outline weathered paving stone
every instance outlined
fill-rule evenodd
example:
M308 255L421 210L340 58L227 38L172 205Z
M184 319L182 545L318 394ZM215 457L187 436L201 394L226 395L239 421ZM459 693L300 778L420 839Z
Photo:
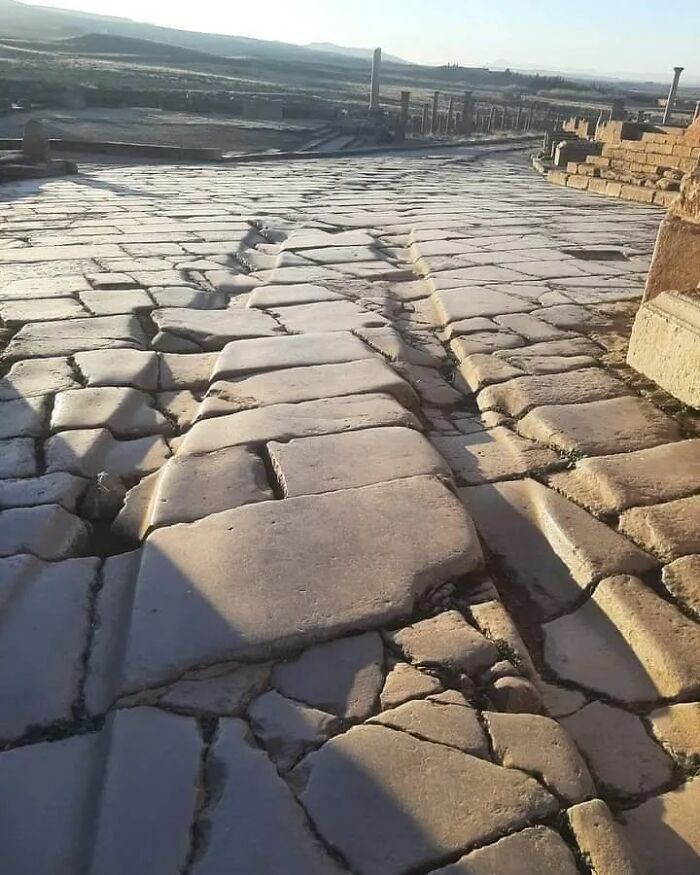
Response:
M164 392L156 395L156 406L174 426L179 431L185 431L192 424L200 408L200 402L194 394L186 390L171 392Z
M586 703L586 698L582 693L542 681L540 680L539 687L548 714L557 719L571 715L582 708Z
M82 658L90 626L89 607L90 590L97 578L99 560L92 558L70 559L60 562L44 562L32 556L23 555L0 560L0 579L2 583L2 628L0 636L0 737L6 741L21 737L30 727L71 720L73 704L77 701L80 683L84 670Z
M640 867L619 823L614 819L606 804L599 798L571 807L567 812L568 821L572 832L581 851L589 864L597 875L641 875Z
M441 365L441 360L430 353L414 346L405 341L397 330L392 327L385 327L381 328L366 328L360 329L356 332L359 337L373 349L391 362L398 365L414 365L420 367L438 369Z
M504 427L498 427L488 431L459 437L435 437L432 442L439 452L445 457L456 476L465 484L472 485L520 476L537 471L542 471L560 464L559 458L553 451L520 437Z
M154 352L135 350L115 350L99 351L79 353L75 356L75 363L90 387L115 386L128 386L149 392L155 391L158 387L158 355Z
M189 667L242 658L248 660L274 652L281 653L328 638L398 621L409 614L418 595L476 567L483 561L471 522L450 490L433 478L420 477L352 490L253 505L218 514L190 526L159 529L146 542L135 598L124 672L124 688L131 691L166 680Z
M573 471L552 476L549 484L566 495L596 512L611 513L642 505L650 505L683 497L695 491L700 477L700 440L693 439L632 452L581 460Z
M496 323L524 337L531 342L540 342L553 339L558 339L565 336L562 331L529 314L517 313L494 317Z
M260 287L251 293L246 306L250 308L265 309L295 305L330 301L343 300L343 296L321 286L309 284L300 284L298 285L272 285Z
M483 843L557 811L556 801L532 778L497 766L451 748L416 739L410 735L375 725L357 727L329 741L320 751L310 754L295 771L301 784L305 784L299 797L323 838L337 849L359 875L398 875L407 871L422 869L474 844Z
M473 600L478 601L470 606L470 613L477 626L486 637L511 654L524 674L532 679L538 679L537 673L529 652L512 618L499 599L497 591L491 582L487 580L484 589L486 593Z
M689 759L700 756L700 702L691 702L665 706L650 713L647 718L657 739L676 756Z
M515 577L545 614L550 616L569 607L581 597L582 591L596 580L617 572L642 573L654 567L655 561L621 536L560 495L533 480L527 480L472 487L460 491L469 506L480 534L492 552L501 558Z
M97 734L86 734L55 741L29 745L0 754L0 792L4 799L12 800L11 804L3 807L3 815L0 819L0 844L3 850L3 868L8 874L35 875L74 875L85 866L85 842L81 838L93 806L91 787L98 762L98 746L101 740ZM41 831L41 841L36 840Z
M394 426L421 429L418 419L390 396L369 394L305 402L297 404L281 404L213 418L196 423L188 433L181 448L182 453L206 453L223 447L265 443L269 441L286 441L297 438L353 431L382 426Z
M621 576L602 581L589 601L575 611L544 626L544 654L546 663L559 677L625 703L648 702L690 694L700 686L700 632L697 625L687 618L674 606L660 598L636 578Z
M477 675L499 659L498 649L480 633L467 623L465 619L456 611L449 611L391 633L387 633L387 638L400 649L411 663L422 666L446 669L471 675Z
M496 357L505 359L515 366L526 368L532 359L541 360L549 358L560 358L585 357L594 363L601 354L603 350L590 340L580 336L574 336L565 339L545 341L529 345L523 349L502 350L496 353Z
M483 759L490 759L487 741L475 710L460 705L444 704L434 701L421 700L409 702L391 710L386 711L370 720L370 724L378 724L406 732L420 739L446 745Z
M534 407L556 404L575 404L611 398L624 395L628 392L625 384L607 375L603 370L595 368L559 374L554 380L549 376L525 376L487 387L478 394L478 403L481 410L496 409L518 419Z
M371 632L360 635L344 638L311 647L291 662L278 664L272 673L272 684L284 695L313 707L349 720L364 720L371 714L376 704L384 682L382 641L378 633Z
M433 871L430 875L517 875L543 875L543 873L557 873L557 875L575 875L579 871L572 853L560 835L547 827L539 826L525 829L518 833L501 839L486 847L473 851L455 863ZM600 875L613 875L601 872Z
M343 870L327 854L312 832L303 812L287 786L263 752L254 746L244 723L238 720L223 720L206 763L208 783L216 785L218 791L210 800L201 817L207 829L207 838L191 867L192 875L210 875L230 869L232 864L232 848L235 859L233 865L243 873L284 873L288 875L340 875Z
M104 731L109 745L100 797L99 813L95 832L90 871L104 875L120 875L125 872L141 875L158 872L179 872L186 861L190 842L189 828L195 812L202 742L196 723L193 719L148 708L121 710L109 718Z
M0 441L0 478L30 477L37 473L37 466L34 440L30 438L15 438L7 440Z
M49 439L45 444L47 472L67 471L81 476L92 477L104 472L119 476L128 477L147 474L159 468L169 456L169 451L162 437L154 436L125 441L115 439L106 428L66 431Z
M192 522L210 515L248 504L269 500L273 498L262 460L244 447L224 449L200 456L175 456L165 464L156 483L148 511L148 522L155 527Z
M246 340L227 344L220 354L212 375L212 379L225 379L269 371L355 361L376 357L374 353L357 337L350 333L338 331L286 336L272 339Z
M530 374L535 375L558 374L597 366L596 360L586 355L559 356L555 355L526 355L523 350L523 354L513 359L513 365Z
M301 756L318 747L341 728L341 720L336 716L291 700L281 695L276 691L269 691L254 701L248 711L251 727L253 732L281 771L287 771L294 766Z
M486 691L487 698L492 704L494 708L507 713L518 714L529 714L542 715L545 709L540 692L532 682L522 677L506 676L497 678Z
M153 348L167 352L193 352L221 350L227 342L239 339L261 337L269 337L279 332L276 322L268 315L259 311L242 309L230 309L223 311L192 310L185 308L165 308L153 310L151 316L159 330L152 343Z
M388 673L380 695L380 703L382 709L394 708L408 701L421 698L440 691L441 687L439 680L405 663L397 663Z
M599 784L606 792L621 796L635 796L657 791L669 783L673 776L673 763L660 746L654 743L647 733L640 718L627 712L600 702L593 702L561 722L585 756Z
M40 436L45 429L46 412L48 399L40 396L0 402L0 439L19 437L25 437Z
M700 615L700 555L692 555L681 558L666 566L663 571L663 582L666 588L687 608L697 615Z
M665 871L671 872L675 875L696 875L698 868L698 859L700 855L700 819L696 816L700 806L700 780L696 779L687 782L677 789L650 799L638 807L624 813L625 832L636 856L640 861L641 870L645 875Z
M533 311L533 316L560 328L578 330L576 329L590 330L604 323L604 319L597 313L584 307L573 304L561 304Z
M89 316L88 312L76 301L71 298L51 298L47 299L30 299L16 300L0 303L0 317L5 325L14 326L40 321L49 321L78 318Z
M270 666L267 662L254 665L226 664L188 673L179 681L170 687L157 699L160 705L182 712L200 715L221 716L240 716L252 700L264 692L270 677Z
M484 716L492 742L495 756L504 767L517 769L538 776L549 790L569 804L580 802L595 795L595 789L588 768L574 744L558 723L544 716L528 714L514 714L486 712Z
M64 276L32 277L27 279L15 280L4 284L0 294L0 300L18 300L40 298L62 298L69 297L79 292L90 288L86 279L81 275L66 275Z
M276 315L279 321L291 334L303 334L325 332L350 331L367 327L380 327L387 324L387 320L381 315L365 310L350 301L334 301L285 307L277 310Z
M88 529L79 517L67 512L62 506L54 504L47 504L35 507L21 507L0 511L0 556L8 556L21 553L28 553L47 560L59 560L84 552L87 546L89 535Z
M470 389L474 392L485 386L506 381L524 375L524 371L495 356L481 353L477 353L464 357L460 363L459 371Z
M31 507L47 504L59 505L68 512L75 513L78 504L88 485L86 480L67 473L61 472L28 478L0 480L0 509L6 509L18 507Z
M451 324L449 333L453 339L450 339L450 347L458 361L475 354L490 354L500 350L522 347L526 342L517 335L504 332L490 332L470 333L465 336L459 336L459 330L460 322Z
M689 554L700 553L700 494L666 503L644 508L633 508L621 513L619 524L620 530L648 550L659 556L665 561L670 561Z
M292 497L299 495L328 492L424 474L450 479L450 469L440 455L422 435L412 429L400 428L373 428L365 430L293 440L285 444L273 442L268 445L269 454L285 496Z
M147 344L139 322L133 316L119 315L113 316L66 320L65 322L34 322L23 326L11 340L4 354L7 359L60 356L90 350L127 348L144 349Z
M185 388L192 388L208 384L219 353L195 353L191 354L161 353L159 357L159 364L158 387L161 391L172 391Z
M415 411L419 408L419 401L412 387L385 363L376 358L347 363L287 369L281 371L254 375L235 382L216 382L209 391L202 405L199 418L278 404L293 404L327 398L366 394L385 394L393 397L404 406Z
M681 438L680 430L676 423L647 401L634 397L622 397L574 404L542 406L531 411L518 424L518 430L524 436L567 452L573 451L587 455L605 455L617 452L621 448L632 451L675 441Z
M55 431L70 429L85 429L105 427L116 437L127 438L141 437L150 434L163 433L170 430L170 425L163 415L153 407L153 400L148 394L130 387L102 387L98 388L86 388L59 393L56 397L51 417L51 428Z
M77 387L78 386L68 359L64 357L43 359L39 361L29 360L14 363L7 374L0 379L0 401L19 399L23 400Z
M204 309L224 309L226 305L226 300L224 296L218 294L184 286L157 288L153 287L149 288L149 294L158 308L172 307L177 308Z
M80 299L85 308L96 316L103 316L144 312L155 308L155 304L147 292L141 289L111 291L105 290L85 292L80 293Z
M438 291L432 296L432 300L439 324L444 325L462 320L478 317L487 317L509 313L523 313L533 309L533 305L519 298L488 288L466 287Z

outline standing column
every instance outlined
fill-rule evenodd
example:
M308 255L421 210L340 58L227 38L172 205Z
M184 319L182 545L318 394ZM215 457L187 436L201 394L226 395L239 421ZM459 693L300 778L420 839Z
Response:
M487 129L489 132L493 130L495 121L496 113L496 106L491 106L487 125Z
M370 104L369 109L370 113L378 113L380 110L380 97L381 75L382 52L381 48L377 48L374 52L371 77L371 83Z
M399 132L401 139L405 138L408 126L411 91L401 91L401 106L400 115Z
M695 111L693 119L694 123L699 117L700 119L700 101L698 101L696 105Z
M430 103L425 103L423 107L421 133L426 136L429 132L430 110Z
M684 70L684 67L674 67L674 78L670 90L662 123L666 125L670 123L675 106L679 82L681 75Z
M446 131L448 135L452 133L454 129L454 107L455 105L454 96L450 96L447 120L447 131Z
M438 113L439 108L440 92L435 90L433 98L432 115L432 131L434 134L438 133L439 118Z
M462 119L461 129L463 133L467 134L471 132L473 128L473 121L474 107L471 92L465 92L463 100Z

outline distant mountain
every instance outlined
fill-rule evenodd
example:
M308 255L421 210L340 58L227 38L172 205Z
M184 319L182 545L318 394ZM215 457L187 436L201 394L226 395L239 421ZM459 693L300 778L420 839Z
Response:
M374 49L361 48L340 46L332 43L311 43L306 46L311 50L336 54L366 60L372 60ZM406 60L383 52L383 60L388 62L400 64L410 64Z

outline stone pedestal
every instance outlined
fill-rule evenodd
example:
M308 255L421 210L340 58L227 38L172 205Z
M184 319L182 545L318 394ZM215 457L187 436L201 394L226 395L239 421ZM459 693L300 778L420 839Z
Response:
M30 120L25 126L24 130L22 150L26 158L35 163L43 163L50 160L50 146L43 124L36 120Z
M654 381L681 401L693 407L700 408L700 168L684 178L679 199L673 204L661 226L641 308L636 318L627 359L630 366Z

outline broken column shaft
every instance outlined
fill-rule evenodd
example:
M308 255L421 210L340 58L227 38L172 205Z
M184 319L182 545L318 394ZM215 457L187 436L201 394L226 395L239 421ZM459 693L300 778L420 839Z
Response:
M374 52L372 66L371 80L370 103L369 109L370 113L376 113L380 111L380 97L381 75L382 52L381 48L377 48Z
M670 123L672 116L673 110L675 106L679 82L681 75L684 70L684 67L674 67L674 76L669 93L662 123L666 125Z

